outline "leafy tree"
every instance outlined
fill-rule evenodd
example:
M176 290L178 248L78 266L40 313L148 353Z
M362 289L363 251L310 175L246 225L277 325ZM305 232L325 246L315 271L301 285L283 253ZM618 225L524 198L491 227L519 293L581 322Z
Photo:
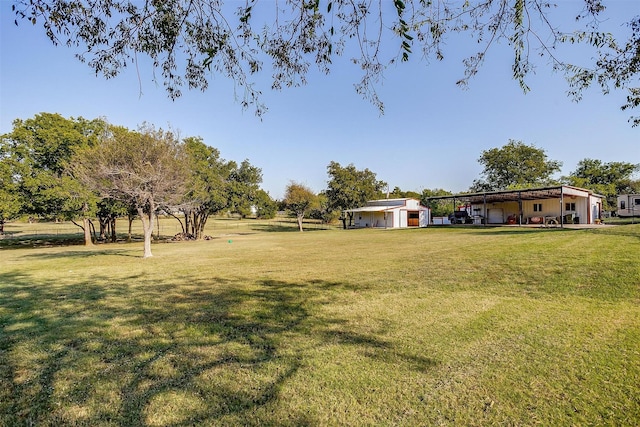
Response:
M301 184L292 181L286 188L285 195L283 200L287 209L290 211L296 216L300 232L303 232L303 220L305 216L317 203L317 197L313 191L307 187Z
M23 205L23 201L20 196L18 187L18 183L16 179L16 168L17 166L8 153L5 153L5 146L0 142L0 235L4 234L4 227L5 223L17 217L20 213Z
M129 206L121 201L110 198L102 198L97 204L97 208L96 215L98 219L100 227L100 240L105 241L109 238L114 244L117 240L116 223L117 218L127 216L130 208Z
M186 192L180 205L180 209L184 215L185 222L182 230L196 239L202 238L205 225L209 217L225 209L228 204L228 187L232 164L225 161L221 158L218 149L205 145L202 139L198 137L184 138L185 159L189 173L186 185Z
M464 86L479 70L492 46L503 42L513 49L512 75L526 93L529 89L525 79L536 67L536 57L565 74L573 97L579 100L584 89L595 83L607 94L612 87L629 91L623 109L640 106L640 88L638 82L640 67L640 16L630 17L627 23L628 33L617 40L610 34L598 30L597 23L604 18L607 0L585 0L575 3L575 27L562 29L555 20L552 3L536 0L441 0L437 2L418 0L403 0L368 2L337 0L321 0L274 2L247 1L233 9L219 1L203 0L148 1L118 0L15 0L14 8L17 19L25 19L34 24L41 23L52 43L80 47L78 57L97 73L111 79L142 55L148 55L160 71L170 98L180 97L182 87L206 89L213 74L220 74L231 79L245 91L241 101L243 107L253 106L258 116L266 110L260 101L260 89L254 86L250 76L271 66L272 88L277 89L305 84L310 67L314 64L324 73L329 73L336 58L346 52L353 56L351 60L362 72L362 78L355 86L356 91L383 111L383 105L376 92L376 86L382 81L386 68L395 63L409 61L416 51L421 58L441 60L445 57L447 38L456 34L468 34L469 46L477 46L477 52L463 60L465 74L457 83ZM585 55L593 64L577 65L562 60L559 53L565 44L586 44L594 50ZM636 125L640 118L631 118Z
M256 209L256 217L264 219L270 219L275 218L278 208L277 204L270 196L267 192L260 188L256 193L254 201L254 205Z
M618 194L640 194L640 179L629 179L621 182L621 186L619 190Z
M172 132L144 125L137 131L131 131L122 127L111 127L109 135L102 139L98 145L81 151L75 158L73 170L83 184L96 191L104 197L108 197L134 206L143 223L144 237L144 258L151 257L151 241L156 211L161 208L168 209L179 202L184 192L184 188L187 177L183 147Z
M320 220L325 224L329 224L333 222L338 219L341 214L340 212L331 208L328 198L325 191L321 191L317 196L317 206L310 210L309 217Z
M23 202L21 209L22 213L50 219L62 219L73 220L82 218L83 225L75 224L84 229L85 244L91 244L90 223L89 218L94 212L97 199L93 193L81 185L69 171L74 154L82 149L96 144L99 137L104 131L105 125L104 121L99 119L93 120L65 118L58 114L42 113L26 120L14 119L12 132L2 136L3 155L13 163L13 183Z
M368 200L377 199L383 197L383 191L387 186L386 182L377 180L376 174L368 169L360 170L356 169L353 164L343 167L338 163L333 161L327 166L327 171L330 178L328 182L328 188L325 193L331 210L343 211L364 205ZM346 220L347 218L342 217L343 227L347 227ZM349 214L349 223L351 223L354 214Z
M553 182L551 176L560 170L562 163L557 161L549 160L544 150L533 146L527 145L520 141L511 140L504 147L482 151L478 162L484 166L482 173L483 179L475 180L472 186L472 191L493 191L511 188L524 188L550 184Z
M579 181L588 185L614 185L616 192L625 181L630 179L634 173L640 171L640 164L635 164L627 162L612 162L604 163L599 160L586 158L578 162L576 169L569 175L568 179Z
M624 193L633 188L632 181L632 175L640 170L640 164L634 164L626 162L612 162L604 163L600 160L586 158L578 162L576 169L567 177L563 177L563 180L566 184L589 189L606 197L607 204L610 206L616 206L616 196L621 193Z
M229 177L229 182L228 205L230 212L239 214L243 219L252 213L252 207L254 207L257 195L260 189L259 184L262 183L262 173L261 169L252 165L245 159L239 166L233 161L229 163L231 171Z
M452 205L446 201L442 200L429 200L430 197L443 196L453 195L451 192L443 189L424 189L420 197L421 204L430 208L431 212L432 217L447 216L452 213L454 209Z
M138 215L138 211L136 207L133 203L128 203L127 214L128 223L127 242L131 242L132 240L132 228L133 222L136 218Z
M389 194L390 199L391 198L409 198L420 199L420 194L414 191L404 191L400 189L400 188L396 186Z
M62 204L60 210L63 219L70 221L83 230L85 246L89 246L93 244L92 231L95 236L95 231L94 226L90 219L95 215L97 203L99 199L95 192L78 181L74 175L71 173L63 176L58 184L59 188L54 188L56 195L60 196ZM75 221L77 217L82 217L82 226Z

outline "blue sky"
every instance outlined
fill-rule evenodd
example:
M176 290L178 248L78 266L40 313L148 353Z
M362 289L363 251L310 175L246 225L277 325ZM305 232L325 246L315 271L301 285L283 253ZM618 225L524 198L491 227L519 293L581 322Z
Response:
M250 111L243 111L234 98L234 86L222 76L214 76L207 92L184 90L184 96L173 102L166 95L162 86L153 82L153 71L145 60L140 62L139 73L132 67L111 81L94 75L91 69L74 58L74 51L63 46L54 47L41 29L22 21L16 28L9 0L0 3L0 133L10 132L13 119L26 119L40 112L58 113L66 117L106 118L112 123L134 129L143 122L179 130L183 136L201 136L207 144L219 149L223 158L240 162L245 158L263 171L263 188L275 198L280 198L291 180L305 184L318 193L327 187L326 167L332 161L372 170L392 188L419 191L426 188L443 188L454 192L466 190L482 171L477 161L482 150L504 146L511 138L544 149L549 158L563 162L562 174L569 174L583 158L640 163L640 128L632 128L627 120L631 113L619 110L625 98L625 92L613 92L606 97L596 90L589 90L581 102L576 103L566 96L567 87L562 75L554 74L543 62L528 80L531 91L525 95L511 76L510 48L504 44L489 52L486 63L465 91L454 84L463 74L462 59L473 50L465 40L453 39L448 42L445 61L425 63L415 54L409 62L389 68L378 91L386 107L382 117L376 108L356 94L353 86L360 78L358 69L350 64L347 57L337 61L329 77L312 71L307 86L272 92L267 78L259 80L269 112L260 120ZM635 0L607 1L609 20L602 24L617 32L625 18L640 14L640 4ZM560 0L558 14L565 13L567 28L573 28L570 20L582 7L578 0ZM573 49L570 54L580 60L580 49Z

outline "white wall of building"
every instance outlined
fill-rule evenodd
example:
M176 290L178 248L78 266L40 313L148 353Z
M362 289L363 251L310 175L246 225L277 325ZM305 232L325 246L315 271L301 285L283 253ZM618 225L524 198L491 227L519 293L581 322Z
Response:
M428 226L430 219L430 210L420 205L420 201L415 199L385 199L381 200L375 200L367 202L366 206L359 209L352 210L353 214L353 226L360 228L374 227L377 228L402 228L409 227L409 215L415 215L417 212L417 226L422 227ZM386 210L378 210L386 208ZM412 226L414 226L412 218Z

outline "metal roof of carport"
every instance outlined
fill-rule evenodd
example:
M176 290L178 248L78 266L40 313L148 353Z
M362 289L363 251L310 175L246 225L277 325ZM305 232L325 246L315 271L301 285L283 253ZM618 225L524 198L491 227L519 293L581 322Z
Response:
M379 206L364 206L359 208L347 209L346 208L345 212L378 212L387 211L399 208L402 208L406 206L404 205L388 206L383 206L377 205Z
M550 186L546 187L524 189L506 190L487 192L470 193L445 196L436 196L427 198L427 200L442 200L451 199L465 201L470 203L499 202L559 198L562 196L573 196L571 195L582 196L595 195L592 191L576 187L568 186Z

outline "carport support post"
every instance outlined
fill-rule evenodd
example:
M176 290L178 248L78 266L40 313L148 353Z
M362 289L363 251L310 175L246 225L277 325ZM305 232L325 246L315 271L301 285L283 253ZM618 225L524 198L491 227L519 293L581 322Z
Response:
M486 193L484 193L483 196L483 207L484 211L483 213L483 217L482 221L484 226L487 226L488 219L487 216L487 210Z
M563 189L561 186L560 191L560 222L561 228L564 228L564 216L563 212L564 204L564 198Z
M521 193L519 190L518 195L518 210L519 208L518 218L519 226L523 225L522 224L522 218L523 214L522 205Z

